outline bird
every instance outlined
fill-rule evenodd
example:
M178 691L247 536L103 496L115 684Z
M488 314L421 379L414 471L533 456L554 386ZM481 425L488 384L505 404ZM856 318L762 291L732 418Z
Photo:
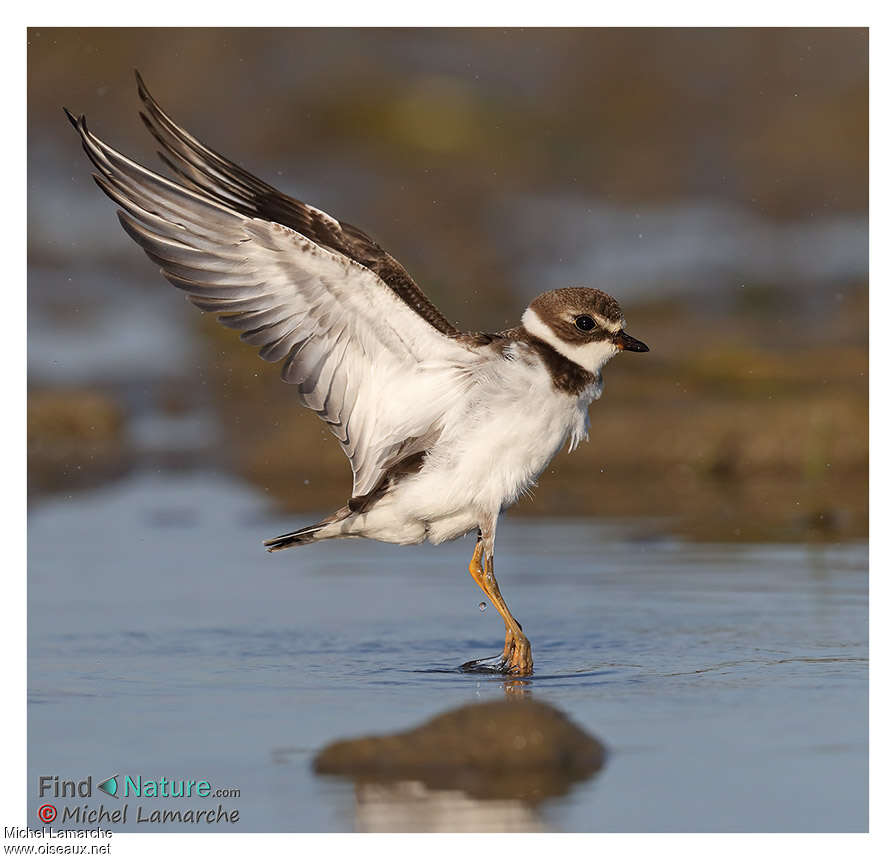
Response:
M165 177L122 155L89 130L85 118L64 109L95 169L93 179L118 208L120 225L192 304L235 331L267 361L281 364L281 380L297 388L300 402L320 416L337 439L352 468L353 486L347 504L318 522L263 542L271 552L337 538L365 538L398 544L440 543L477 533L469 572L505 622L505 647L490 669L511 676L531 676L534 666L530 642L502 596L494 568L496 530L500 514L532 486L564 444L571 451L588 436L590 404L602 395L604 365L620 351L648 352L647 345L628 334L618 300L597 288L580 286L552 289L533 298L516 327L496 332L462 332L445 318L400 263L363 231L278 190L209 147L176 123L160 106L136 72L141 120L160 147L158 154L174 178ZM471 660L460 668L472 669L487 661Z

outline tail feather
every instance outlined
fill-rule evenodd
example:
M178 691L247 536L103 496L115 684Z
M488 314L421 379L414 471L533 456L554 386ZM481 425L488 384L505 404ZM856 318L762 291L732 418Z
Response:
M320 522L276 537L263 542L268 551L272 552L288 548L292 546L308 544L320 539L318 533L329 525L342 519L351 513L346 506Z
M316 525L310 526L264 541L264 545L269 552L285 549L292 546L305 544L315 541L314 534L324 527L321 523Z

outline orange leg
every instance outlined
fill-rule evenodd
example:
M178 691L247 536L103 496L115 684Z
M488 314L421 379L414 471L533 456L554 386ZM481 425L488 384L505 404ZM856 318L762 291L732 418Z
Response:
M494 572L493 556L489 551L483 566L484 543L481 538L477 542L469 568L471 575L490 600L504 621L506 629L505 642L500 664L502 671L516 675L528 675L532 673L533 663L530 643L523 633L521 625L511 614L501 594Z

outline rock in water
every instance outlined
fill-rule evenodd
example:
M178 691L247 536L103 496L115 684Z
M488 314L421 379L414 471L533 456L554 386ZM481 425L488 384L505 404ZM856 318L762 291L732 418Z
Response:
M312 763L317 773L348 776L363 782L394 782L400 780L418 780L433 789L460 789L478 798L518 798L536 802L543 797L565 794L573 783L589 777L601 767L606 756L604 746L569 720L560 710L535 700L493 702L464 706L442 714L416 728L392 735L374 736L334 742L321 751Z

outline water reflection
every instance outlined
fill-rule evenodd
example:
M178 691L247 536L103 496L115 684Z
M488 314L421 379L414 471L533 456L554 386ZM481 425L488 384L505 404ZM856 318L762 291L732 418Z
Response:
M606 755L603 745L574 724L559 710L530 698L527 679L508 679L505 685L506 700L468 705L441 714L415 729L395 734L338 741L323 749L313 763L317 773L349 777L355 781L355 828L364 831L511 831L543 829L539 808L544 799L565 796L574 784L593 776L602 766Z
M476 610L462 545L412 548L339 541L281 558L263 553L258 539L296 525L288 518L272 521L267 499L240 481L213 472L142 472L104 488L35 503L29 521L29 785L44 773L116 772L124 761L133 772L193 770L240 789L241 825L253 832L338 831L413 826L387 803L413 805L422 827L487 827L541 827L547 831L865 831L868 825L867 545L727 545L631 539L647 530L599 521L509 519L503 526L507 570L537 652L531 680L457 672L461 660L499 646L492 622ZM404 728L429 714L473 701L528 702L551 701L613 748L613 767L583 777L557 799L479 792L472 782L444 786L419 773L351 772L324 778L313 773L312 758L333 739ZM460 740L481 758L489 751L485 720L478 719ZM28 798L31 818L42 801L34 791Z
M530 679L526 678L506 678L503 683L503 688L505 695L508 699L519 699L530 696L532 692Z
M544 828L537 808L519 799L487 799L474 797L460 790L434 789L419 781L410 780L392 783L356 782L355 829L362 832L512 832L538 831Z

